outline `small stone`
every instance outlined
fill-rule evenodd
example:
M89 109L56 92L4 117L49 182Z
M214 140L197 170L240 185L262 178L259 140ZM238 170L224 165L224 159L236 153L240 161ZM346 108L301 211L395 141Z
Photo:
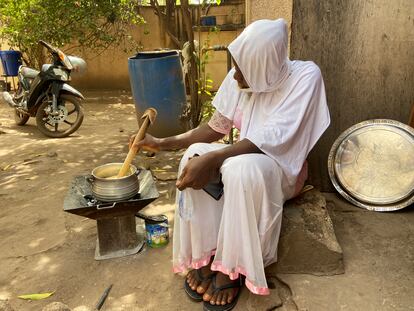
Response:
M9 303L8 300L0 300L0 311L14 311L14 310Z
M157 180L165 181L176 180L177 178L177 172L171 172L163 171L165 172L159 171L154 170L152 172L154 176Z
M57 152L48 152L47 155L49 157L57 157L58 156Z
M67 305L60 302L54 302L45 306L42 310L43 311L71 311L71 310Z
M150 158L154 157L156 153L154 152L145 150L145 151L142 152L146 155L145 156Z

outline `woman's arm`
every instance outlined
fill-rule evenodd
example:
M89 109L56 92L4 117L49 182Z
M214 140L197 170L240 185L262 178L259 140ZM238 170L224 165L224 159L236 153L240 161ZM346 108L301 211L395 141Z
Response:
M182 190L188 187L195 189L202 189L209 181L217 176L223 163L227 158L243 154L254 153L262 153L262 151L248 139L243 139L243 140L227 147L214 151L209 152L200 156L194 157L190 159L177 180L176 185L179 190Z
M159 138L159 144L161 148L160 150L170 150L186 148L190 146L191 144L200 142L209 143L216 141L224 137L224 134L216 132L207 124L204 124L200 126L185 133L170 137L164 138Z
M185 133L177 135L164 138L158 138L148 134L140 141L136 145L137 147L156 152L162 150L173 150L185 148L189 146L194 143L201 142L210 143L218 140L224 137L224 134L216 132L207 124L204 124L200 126ZM133 141L134 137L133 135L130 140L130 148Z

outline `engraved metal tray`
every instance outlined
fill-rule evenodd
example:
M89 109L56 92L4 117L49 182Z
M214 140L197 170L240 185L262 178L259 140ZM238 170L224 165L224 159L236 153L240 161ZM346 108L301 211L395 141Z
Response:
M337 191L346 199L355 205L371 210L380 211L392 211L406 207L414 202L414 129L398 121L383 119L376 119L362 122L355 125L343 132L334 143L330 151L328 161L328 169L330 178Z

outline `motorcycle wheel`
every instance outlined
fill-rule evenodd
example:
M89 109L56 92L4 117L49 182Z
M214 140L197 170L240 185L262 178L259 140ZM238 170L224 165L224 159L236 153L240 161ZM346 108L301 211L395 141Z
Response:
M16 109L15 108L14 115L14 119L16 124L20 126L22 126L26 124L30 117L30 116L21 112Z
M22 126L26 124L30 117L30 115L22 113L17 109L15 109L14 112L14 119L16 124L20 126ZM15 101L18 101L21 97L23 94L23 90L19 82L18 87L18 88L16 92L13 97Z
M58 97L58 107L59 115L53 117L50 113L52 106L51 101L45 98L38 108L36 115L36 123L39 130L48 137L59 138L67 137L79 128L83 121L84 114L79 99L72 95L67 95L65 94Z

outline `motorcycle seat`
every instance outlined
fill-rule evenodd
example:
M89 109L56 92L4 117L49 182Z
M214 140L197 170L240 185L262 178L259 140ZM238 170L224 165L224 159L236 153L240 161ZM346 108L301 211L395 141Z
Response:
M34 79L39 73L39 71L29 67L25 66L20 66L19 71L25 78Z

